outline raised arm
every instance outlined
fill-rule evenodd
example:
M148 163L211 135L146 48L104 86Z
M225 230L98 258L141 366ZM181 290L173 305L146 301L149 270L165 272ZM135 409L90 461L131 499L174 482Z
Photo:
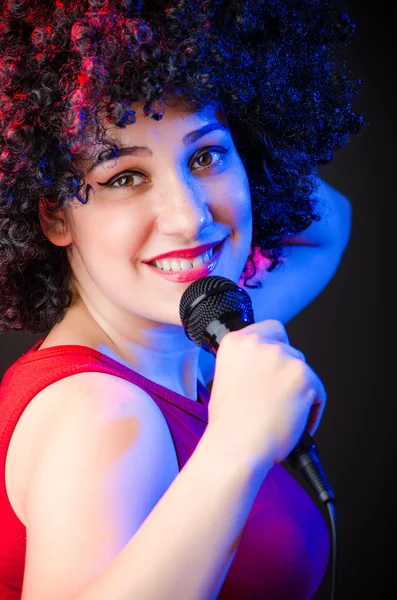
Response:
M351 205L347 198L322 180L318 190L319 203L318 207L322 217L321 221L314 221L310 227L296 237L285 239L282 263L271 272L267 271L269 264L264 258L258 267L257 276L263 283L263 287L258 289L246 289L251 296L256 322L271 318L279 320L285 324L295 316L313 300L326 286L332 278L336 271L349 239L351 224Z
M257 265L256 279L262 281L263 287L255 289L244 288L251 297L256 322L268 319L276 319L286 324L312 301L326 286L332 278L336 271L349 239L351 226L351 206L349 201L344 195L322 180L316 194L319 200L318 209L322 217L321 221L316 221L302 233L295 237L285 239L282 261L273 271L268 271L270 263L259 254L260 261ZM206 384L212 381L215 367L215 359L208 353L202 350L199 357L199 367L202 377ZM243 287L241 279L238 283Z

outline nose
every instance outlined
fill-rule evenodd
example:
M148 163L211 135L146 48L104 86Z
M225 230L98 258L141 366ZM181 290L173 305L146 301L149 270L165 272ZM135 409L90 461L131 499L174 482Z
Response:
M185 181L178 177L172 177L172 183L168 177L167 185L167 189L163 196L163 200L157 220L160 232L166 235L175 235L188 241L202 237L201 232L213 222L213 218L207 204L207 197L204 191L199 184L195 184L189 181Z

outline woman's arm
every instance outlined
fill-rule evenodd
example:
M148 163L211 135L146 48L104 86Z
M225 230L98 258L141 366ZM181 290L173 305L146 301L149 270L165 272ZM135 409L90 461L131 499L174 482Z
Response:
M250 294L256 323L268 319L276 319L286 324L312 301L326 286L332 278L336 271L349 239L351 226L351 205L346 197L321 179L316 195L319 199L318 210L322 217L321 221L315 221L303 232L295 237L285 239L282 261L273 271L269 272L270 261L260 255L256 263L257 271L255 279L262 281L263 288L254 289L244 288L240 279L238 284ZM206 384L212 381L215 367L215 360L213 356L202 350L199 356L199 368Z
M282 263L271 272L267 271L270 263L260 255L260 261L257 267L257 278L262 281L263 287L258 289L246 289L252 300L256 322L270 318L279 320L285 324L295 316L313 300L326 286L332 278L336 271L349 239L351 226L351 205L346 197L322 180L317 194L319 198L318 209L322 217L321 221L314 221L310 227L296 237L285 239Z

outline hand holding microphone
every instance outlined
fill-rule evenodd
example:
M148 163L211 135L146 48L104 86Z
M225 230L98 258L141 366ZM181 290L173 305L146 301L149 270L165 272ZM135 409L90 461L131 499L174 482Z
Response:
M266 320L226 334L218 349L210 402L208 427L215 429L222 444L236 447L246 458L268 464L269 460L278 463L285 459L295 447L305 429L311 434L316 431L325 407L326 395L323 384L315 373L306 363L302 353L289 345L287 334L283 325L278 321Z

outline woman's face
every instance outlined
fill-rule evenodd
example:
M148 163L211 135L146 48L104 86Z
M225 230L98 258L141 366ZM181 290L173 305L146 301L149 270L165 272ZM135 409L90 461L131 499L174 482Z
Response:
M212 274L227 277L237 283L246 263L252 239L252 217L250 192L246 171L234 145L225 116L220 107L209 106L199 112L189 113L180 108L167 106L161 122L144 117L141 104L133 105L136 112L136 122L123 129L114 128L111 134L119 149L119 156L99 163L90 169L94 161L86 160L79 163L92 190L87 205L82 205L77 200L67 209L72 225L72 240L68 252L80 296L116 328L127 332L136 325L148 329L163 324L181 325L179 310L180 298L189 284L165 280L143 262L151 257L174 250L195 247L210 241L226 239L220 261ZM103 148L90 148L90 155L96 158ZM138 147L134 153L122 152L125 147Z

